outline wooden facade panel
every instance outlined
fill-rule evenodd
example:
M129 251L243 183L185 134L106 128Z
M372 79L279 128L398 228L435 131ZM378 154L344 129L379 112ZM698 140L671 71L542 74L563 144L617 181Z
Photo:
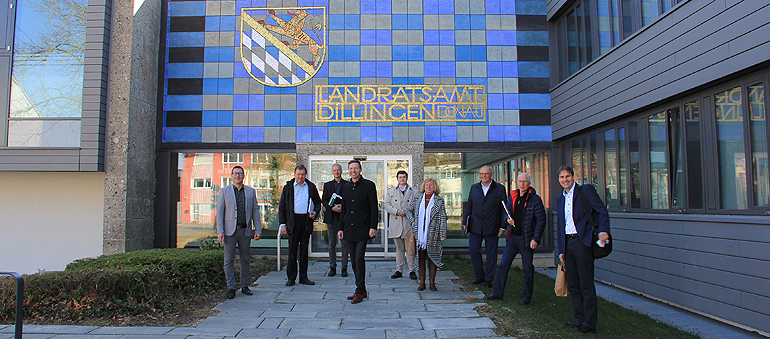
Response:
M770 308L767 306L770 305L770 297L764 296L748 293L742 293L740 306L751 311L770 316Z
M637 254L625 253L613 249L612 256L612 260L621 263L625 263L631 266L642 269L678 276L683 276L683 264L672 260L642 256Z
M686 276L694 280L700 281L707 284L719 285L729 289L741 291L764 296L770 296L770 292L767 288L770 281L766 278L762 278L729 272L718 269L714 269L692 265L684 266ZM761 270L763 267L757 267L757 270ZM699 294L697 290L693 292Z

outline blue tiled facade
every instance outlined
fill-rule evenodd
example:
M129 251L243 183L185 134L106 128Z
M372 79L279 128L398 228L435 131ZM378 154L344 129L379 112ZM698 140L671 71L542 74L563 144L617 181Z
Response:
M549 88L532 87L549 77L545 0L487 1L406 0L184 1L169 0L166 26L163 119L163 143L298 143L317 142L506 142L551 141ZM386 85L485 85L487 116L484 121L457 122L317 122L314 115L316 101L314 89L319 85ZM327 19L326 53L321 67L311 79L295 87L276 87L265 85L253 79L241 59L241 9L261 7L304 7L308 6L326 7ZM278 59L278 50L268 45L264 52ZM526 15L527 25L516 25ZM533 29L532 21L543 22Z

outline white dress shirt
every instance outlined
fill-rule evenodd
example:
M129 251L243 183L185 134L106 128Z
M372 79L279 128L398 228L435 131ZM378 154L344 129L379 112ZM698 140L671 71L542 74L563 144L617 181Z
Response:
M294 190L294 214L308 214L312 211L314 211L314 206L313 202L309 198L309 186L307 182L303 182L303 185L300 185L295 181L293 186Z
M565 221L566 221L565 226L565 234L576 234L577 232L575 224L573 217L573 195L575 191L576 184L574 181L572 186L568 192L563 193L565 201L564 209Z
M488 191L491 186L491 181L490 184L485 186L482 182L481 184L484 196L486 196Z

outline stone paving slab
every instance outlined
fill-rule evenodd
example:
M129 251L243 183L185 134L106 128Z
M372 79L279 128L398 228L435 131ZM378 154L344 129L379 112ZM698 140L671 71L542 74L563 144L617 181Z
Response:
M290 330L286 329L245 329L239 333L235 338L285 338L288 334Z
M386 330L386 336L388 339L392 338L405 339L412 339L433 338L437 338L435 331L417 330L390 329Z
M23 338L26 339L46 339L51 338L57 334L23 334ZM0 334L0 338L5 339L11 339L16 338L14 334L1 333L3 334Z
M479 318L426 318L420 319L424 328L429 330L450 329L468 329L491 328L498 328L490 319L485 317L483 318Z
M133 335L162 335L174 329L174 327L119 327L116 326L112 327L100 327L88 333L89 334L110 334Z
M147 335L139 335L127 334L129 335L124 335L119 338L120 339L184 339L188 336L184 335L153 335L155 334ZM27 339L26 335L24 339Z
M97 326L87 326L65 325L24 325L22 329L24 335L28 334L34 334L38 333L45 334L86 334L98 328ZM15 329L13 325L0 330L3 333L15 333Z
M102 335L79 334L59 334L55 336L54 337L54 338L65 339L116 339L121 337L123 336L118 334L114 335L106 335L102 334ZM26 338L26 334L24 337Z
M385 330L317 330L295 329L289 332L288 338L318 338L341 339L366 339L370 338L375 339L382 339L386 338Z
M166 334L173 335L202 336L217 336L221 337L228 336L236 336L243 328L228 328L206 327L202 328L184 327L178 327Z
M423 327L419 319L354 319L343 319L341 329L412 329L419 330L423 328Z
M496 337L496 333L492 329L488 328L484 328L480 329L439 329L435 331L437 338L473 338L492 337Z
M470 318L475 317L479 317L478 312L473 310L466 310L462 311L418 311L414 312L410 311L404 312L399 312L401 318L452 318L465 317Z
M333 330L340 329L340 325L342 321L342 318L315 318L311 319L284 319L280 326L277 328L288 329L310 329L329 330Z

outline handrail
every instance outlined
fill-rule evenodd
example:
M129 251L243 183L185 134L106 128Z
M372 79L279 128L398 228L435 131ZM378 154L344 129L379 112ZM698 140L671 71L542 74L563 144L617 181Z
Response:
M16 314L15 329L15 339L22 339L23 315L23 300L24 282L23 277L19 274L15 272L0 272L0 275L8 275L13 276L16 280L17 284L16 307L15 316Z
M277 271L281 271L281 233L280 228L279 226L279 230L277 233L277 256L276 254L277 260Z

